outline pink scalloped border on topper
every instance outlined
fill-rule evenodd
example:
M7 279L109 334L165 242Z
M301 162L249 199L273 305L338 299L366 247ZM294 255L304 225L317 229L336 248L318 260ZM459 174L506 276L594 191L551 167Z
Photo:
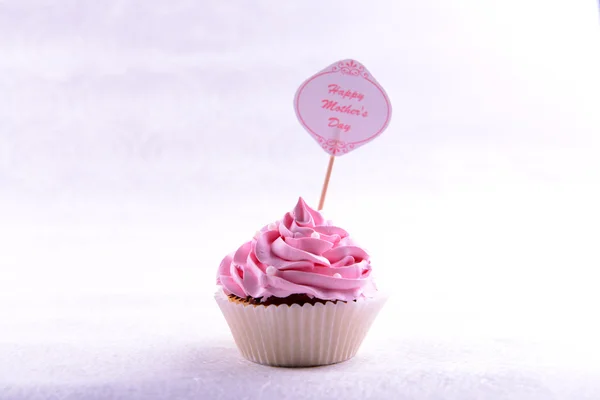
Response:
M295 94L294 105L297 117L302 125L328 154L335 156L341 156L371 141L381 134L388 126L391 116L391 104L385 91L365 67L355 60L348 59L334 63L306 80L299 88Z

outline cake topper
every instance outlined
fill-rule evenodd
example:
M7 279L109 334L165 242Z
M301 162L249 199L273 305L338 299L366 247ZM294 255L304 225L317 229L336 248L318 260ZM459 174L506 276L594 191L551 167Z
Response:
M391 116L391 104L384 90L366 68L355 60L348 59L334 63L308 79L300 86L295 95L294 106L297 117L301 124L330 156L329 162L318 208L320 211L323 207L325 198L335 157L344 155L369 142L381 134L388 126Z

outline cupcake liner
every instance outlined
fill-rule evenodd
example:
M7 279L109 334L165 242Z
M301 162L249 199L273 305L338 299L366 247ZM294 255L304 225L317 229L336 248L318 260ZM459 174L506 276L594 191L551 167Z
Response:
M350 359L355 355L375 318L387 299L382 293L374 298L345 302L333 302L299 305L252 305L230 299L221 289L216 293L215 298L229 326L237 346L243 357L253 362L266 365L288 367L304 367L333 364Z

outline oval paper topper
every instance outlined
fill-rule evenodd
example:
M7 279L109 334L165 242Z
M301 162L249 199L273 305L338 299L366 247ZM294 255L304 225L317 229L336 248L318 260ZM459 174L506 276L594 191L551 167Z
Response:
M341 156L371 141L383 132L389 124L391 116L391 104L384 90L364 66L355 60L348 59L333 64L308 79L300 86L295 95L294 104L297 117L302 125L326 152L333 156Z

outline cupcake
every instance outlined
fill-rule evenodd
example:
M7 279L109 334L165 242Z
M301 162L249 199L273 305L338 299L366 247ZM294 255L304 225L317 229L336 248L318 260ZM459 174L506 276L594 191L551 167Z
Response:
M348 360L354 356L386 299L377 289L373 281L369 254L352 240L344 229L334 226L317 211L310 208L301 197L294 209L281 219L262 228L252 239L224 258L219 267L217 278L218 289L215 298L229 326L236 344L243 356L250 361L271 366L302 367L332 364Z

